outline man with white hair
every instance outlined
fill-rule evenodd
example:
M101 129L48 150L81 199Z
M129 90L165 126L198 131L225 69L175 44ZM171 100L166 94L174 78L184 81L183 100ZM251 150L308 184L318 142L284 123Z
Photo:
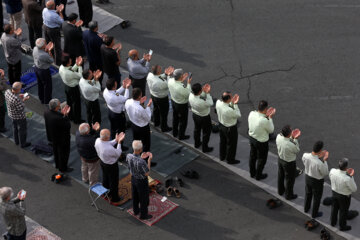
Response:
M37 78L38 86L38 94L41 104L48 104L52 97L52 79L50 71L50 66L54 61L49 47L47 47L46 42L44 38L39 38L35 41L36 46L33 50L33 55L35 67L35 73Z
M82 164L81 163L82 181L85 183L89 183L90 186L98 182L98 177L99 173L100 163L95 147L95 141L99 136L100 124L98 123L92 124L92 129L88 123L82 123L79 127L78 131L76 133L76 143L77 149L79 153Z
M70 107L66 105L61 108L59 99L52 99L49 103L49 108L44 111L45 124L48 141L52 143L55 163L56 168L61 172L71 172L73 169L67 166L70 152L70 134L71 124L68 118Z
M140 219L146 220L147 219L151 219L153 216L148 214L149 196L148 176L150 171L151 163L153 157L151 152L143 152L143 143L139 140L134 140L132 144L133 154L128 154L126 159L131 175L132 190L133 210L134 214L137 215L140 213ZM147 158L147 162L143 160Z
M26 240L26 231L25 210L25 206L24 201L27 194L21 194L23 190L18 193L16 198L12 199L13 193L12 188L8 187L2 187L0 190L0 212L3 217L8 231L6 235L6 239L10 240L14 239L21 240Z
M125 133L122 132L116 135L114 139L110 141L110 131L107 129L102 129L100 133L100 138L96 138L95 147L97 154L101 160L100 164L102 169L103 177L103 181L102 183L104 187L110 190L109 195L111 199L111 204L116 206L120 205L121 197L119 197L118 192L119 175L118 160L122 153L121 144L125 137ZM116 149L114 146L117 144Z
M11 118L13 126L13 132L15 144L19 145L23 148L28 147L32 143L26 142L27 134L27 124L26 120L25 111L24 101L28 100L29 96L24 97L24 94L20 94L22 86L21 82L16 82L12 85L12 89L8 89L5 93L5 99L7 104L8 116Z

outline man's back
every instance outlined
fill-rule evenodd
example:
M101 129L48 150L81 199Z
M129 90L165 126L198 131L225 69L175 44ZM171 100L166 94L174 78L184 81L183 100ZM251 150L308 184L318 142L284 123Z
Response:
M84 54L83 35L81 28L79 28L74 25L67 22L63 22L62 27L63 32L64 36L64 52L69 54L72 55L81 56Z
M93 32L89 30L87 30L83 32L83 40L86 53L87 56L90 63L91 64L99 64L99 66L102 66L100 48L103 42L101 38L98 36L96 32Z
M22 2L24 10L25 22L30 26L35 27L42 26L43 22L42 15L42 11L44 7L44 0L42 5L39 5L36 0L22 0Z
M60 143L71 140L70 139L70 132L71 124L69 119L65 117L59 112L52 111L48 109L47 108L44 112L44 116L46 129L48 140L54 143Z

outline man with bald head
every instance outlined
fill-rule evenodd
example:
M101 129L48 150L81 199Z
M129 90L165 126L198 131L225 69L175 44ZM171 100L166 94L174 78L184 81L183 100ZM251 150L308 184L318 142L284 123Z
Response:
M98 182L98 177L99 173L100 163L95 147L95 141L99 136L100 124L97 122L91 126L87 123L82 123L79 127L78 131L76 133L76 143L77 149L79 153L82 164L81 163L82 180L84 183L88 183L90 186Z
M49 0L51 1L46 2L46 9L45 7L42 13L43 21L43 27L45 35L45 38L47 42L53 42L55 51L54 50L55 61L56 65L60 66L61 64L62 49L61 48L61 36L60 31L63 21L64 18L62 12L64 8L64 5L55 6L55 2L53 0Z
M120 205L121 198L118 194L119 171L118 164L118 159L121 155L122 151L121 144L125 137L125 133L122 132L116 135L114 139L110 141L110 130L106 129L102 129L100 133L100 137L96 139L95 143L95 147L97 154L101 160L100 164L102 169L103 177L103 181L102 183L104 187L110 190L109 195L111 199L111 204L116 206ZM117 144L116 149L114 146Z
M139 60L138 51L135 49L129 50L127 64L129 72L129 77L132 81L132 87L135 88L140 88L142 92L143 96L147 95L146 94L146 79L148 74L150 70L150 61L152 57L150 54L143 54L143 58Z
M5 94L5 98L7 105L8 115L12 121L13 127L14 140L16 145L19 145L23 148L28 147L32 143L26 142L27 134L27 125L25 113L25 109L24 102L29 99L29 96L25 97L24 94L20 94L22 86L21 82L15 82L10 89L6 90Z

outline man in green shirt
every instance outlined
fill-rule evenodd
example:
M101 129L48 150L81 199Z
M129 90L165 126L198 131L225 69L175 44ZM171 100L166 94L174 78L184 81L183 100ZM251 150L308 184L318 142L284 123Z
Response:
M216 109L218 117L219 122L220 138L220 160L222 161L226 160L228 164L237 164L241 162L239 160L235 160L238 137L237 121L241 116L240 110L237 104L239 100L239 97L236 93L233 97L230 92L224 92L222 96L222 100L218 100L216 103Z

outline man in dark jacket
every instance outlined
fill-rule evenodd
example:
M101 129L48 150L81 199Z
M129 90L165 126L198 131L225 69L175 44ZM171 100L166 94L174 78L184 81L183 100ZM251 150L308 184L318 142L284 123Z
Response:
M82 23L82 21L76 21L78 17L77 13L72 13L68 16L67 21L63 21L62 28L64 36L64 53L65 53L69 54L70 58L72 60L72 64L76 62L76 57L80 56L84 56L84 52L83 35L81 27Z
M67 116L70 110L70 106L65 105L61 110L60 102L58 99L52 99L49 103L49 109L45 110L44 115L47 136L48 140L52 143L56 168L61 172L69 172L74 169L67 167L68 160L70 151L70 133L71 125L70 121Z
M36 39L41 38L42 38L42 24L43 26L42 12L45 6L45 1L41 1L41 5L37 0L22 0L24 15L26 24L27 22L29 34L29 39L31 48L34 48Z
M106 36L104 39L104 43L101 47L100 52L101 50L101 54L104 72L106 73L109 79L112 78L117 82L117 86L120 86L121 76L121 74L119 70L119 66L121 62L120 57L120 52L122 48L122 45L120 44L115 45L115 42L114 37L110 36Z
M89 22L92 20L93 16L92 1L90 0L77 0L79 12L80 18L82 20L85 27L88 27Z
M97 121L97 123L93 124L91 129L89 123L82 123L79 127L79 129L76 133L76 144L80 157L82 163L81 167L82 177L82 181L89 184L90 186L98 182L98 178L100 166L100 160L97 154L95 147L95 142L99 135L100 125Z

